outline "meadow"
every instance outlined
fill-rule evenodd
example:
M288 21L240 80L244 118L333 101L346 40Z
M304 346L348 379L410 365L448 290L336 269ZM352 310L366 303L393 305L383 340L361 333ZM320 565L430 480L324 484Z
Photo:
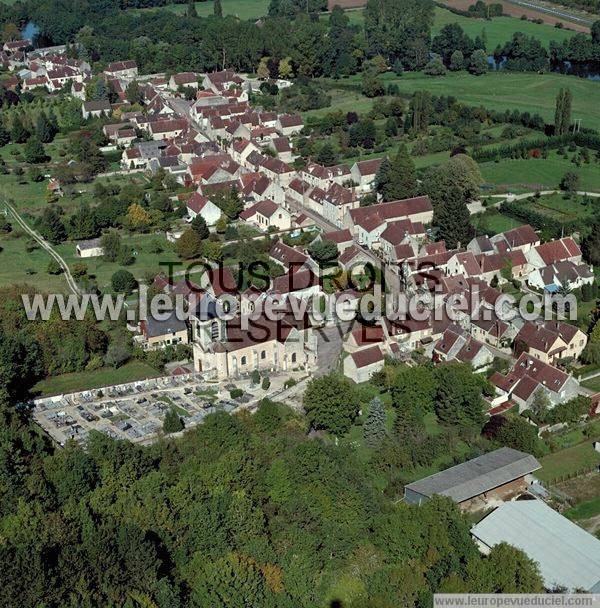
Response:
M432 37L437 35L444 26L453 23L458 23L467 35L473 38L480 36L486 41L486 47L489 52L493 52L495 48L509 40L515 32L521 32L529 36L533 36L540 40L545 48L549 48L551 41L561 42L573 36L576 32L563 28L559 29L547 24L538 24L531 21L523 21L514 17L507 16L497 17L489 20L462 16L454 13L442 7L436 6L431 33ZM361 26L364 20L363 10L348 10L347 14L351 23ZM328 18L325 14L322 18Z
M223 15L234 15L242 20L257 19L266 15L268 11L269 0L222 0ZM206 0L204 1L195 3L197 14L201 17L213 16L214 4L213 0ZM130 9L132 12L137 11L153 11L163 9L169 10L177 14L184 14L187 10L187 3L181 4L169 4L165 7L145 9Z
M516 193L557 188L561 178L568 171L575 171L580 177L580 189L585 190L600 192L600 164L593 161L578 167L569 160L562 157L555 151L551 151L547 159L506 159L499 162L490 162L479 164L485 182L492 184L499 188Z

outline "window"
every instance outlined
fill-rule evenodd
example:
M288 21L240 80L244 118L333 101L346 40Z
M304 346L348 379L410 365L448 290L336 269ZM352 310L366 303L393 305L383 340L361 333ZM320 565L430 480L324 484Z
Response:
M261 351L261 353L260 357L263 361L266 357L266 351L265 350Z
M211 324L211 338L214 340L219 338L219 325L217 321L213 321Z
M241 365L246 365L247 363L247 358L246 356L242 356L241 359Z
M296 363L297 357L296 353L293 353L291 359L292 363Z

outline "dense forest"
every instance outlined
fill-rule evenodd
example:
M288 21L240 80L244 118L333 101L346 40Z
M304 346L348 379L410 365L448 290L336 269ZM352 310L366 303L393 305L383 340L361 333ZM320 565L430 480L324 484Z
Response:
M57 320L42 326L24 324L13 290L2 293L0 328L0 605L23 607L223 608L374 607L429 607L433 591L539 591L541 580L534 564L509 546L499 546L487 557L481 556L470 538L468 520L449 499L440 499L419 507L399 503L405 476L457 443L457 433L469 438L475 454L496 445L479 435L483 417L481 395L486 383L462 364L446 367L436 374L425 368L391 370L376 380L399 410L393 432L387 437L375 414L384 411L364 392L335 376L311 382L305 396L306 417L283 405L264 400L255 415L216 413L178 439L164 439L146 448L92 432L85 450L73 444L57 449L30 419L26 396L36 379L63 357L82 357L103 345L103 335L91 324L67 327ZM342 434L371 399L370 415L365 422L365 436L374 450L367 461L350 445L334 441L330 432ZM435 438L426 437L419 415L433 407L439 419L459 423ZM526 422L523 429L503 427L502 442L537 450L536 439Z

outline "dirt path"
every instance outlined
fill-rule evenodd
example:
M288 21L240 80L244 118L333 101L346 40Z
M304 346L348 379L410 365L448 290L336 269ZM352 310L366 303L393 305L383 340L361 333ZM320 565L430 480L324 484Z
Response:
M71 273L69 266L64 260L44 238L36 231L29 226L22 218L11 204L5 201L5 204L11 217L16 221L21 228L29 234L32 238L38 242L43 249L47 251L54 260L60 265L63 270L63 274L67 282L69 288L72 293L79 296L82 293Z

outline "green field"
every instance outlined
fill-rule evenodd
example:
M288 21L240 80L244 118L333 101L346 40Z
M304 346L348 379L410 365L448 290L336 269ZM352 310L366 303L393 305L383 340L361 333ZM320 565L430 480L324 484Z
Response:
M432 36L436 35L445 25L452 23L458 23L467 35L474 39L476 36L485 37L487 50L491 52L500 44L501 45L512 38L513 33L521 32L527 35L536 37L548 49L551 40L561 42L572 37L576 32L563 29L559 29L547 24L537 24L530 21L522 21L514 17L496 17L490 20L478 19L460 16L440 7L436 7L434 22L432 29Z
M589 470L595 465L600 464L600 454L594 450L590 441L559 451L541 458L542 469L534 474L543 482L550 482L559 479L564 476L570 475Z
M471 220L474 226L489 236L497 234L511 229L520 226L523 222L504 215L495 209L492 209L484 213L472 216Z
M482 163L480 167L485 182L499 186L503 186L514 192L525 192L548 189L556 189L563 175L568 171L575 171L580 177L580 187L584 190L600 192L600 164L593 161L578 167L552 150L547 159L521 159L515 160L507 159L497 163L493 162Z
M267 15L269 3L269 0L222 0L223 15L233 15L243 20L256 19ZM207 0L195 3L197 13L201 17L213 15L213 0ZM165 7L160 7L178 14L184 14L187 10L187 3L181 4L169 4ZM160 10L157 8L149 9L129 9L132 11L149 11Z
M437 6L435 9L434 20L431 32L432 37L438 34L444 26L453 23L458 23L469 37L474 38L478 36L485 37L487 50L493 52L497 45L502 44L509 40L515 32L521 32L527 35L536 37L547 49L551 41L563 41L573 36L576 32L564 29L559 29L547 24L537 24L530 21L523 21L511 16L496 17L490 20L471 18L456 14L444 8ZM349 10L346 12L352 24L363 24L364 16L362 10ZM327 18L327 14L322 17Z
M45 379L39 382L33 387L32 392L41 396L55 395L92 389L110 385L126 383L161 376L159 372L145 363L138 361L132 361L118 368L107 367L92 371L85 371L65 374Z
M442 77L432 77L420 72L406 72L400 78L390 72L381 76L384 84L396 83L399 87L401 95L410 95L419 90L426 90L437 95L452 95L462 102L473 106L482 105L490 109L502 111L515 109L532 113L538 113L548 122L553 122L556 96L560 88L569 87L573 96L573 119L581 119L584 127L600 129L600 113L597 108L600 103L600 82L560 74L514 73L501 71L488 73L480 76L474 76L464 72L450 72ZM337 109L344 111L368 111L372 105L372 100L363 96L359 90L349 90L335 87L340 84L334 80L325 80L331 88L329 93L332 97L332 107L312 111L305 114L318 116ZM355 75L341 81L345 85L352 84L359 88L361 76Z
M565 516L572 520L583 520L600 515L600 497L579 504L575 507L569 509L564 512Z

